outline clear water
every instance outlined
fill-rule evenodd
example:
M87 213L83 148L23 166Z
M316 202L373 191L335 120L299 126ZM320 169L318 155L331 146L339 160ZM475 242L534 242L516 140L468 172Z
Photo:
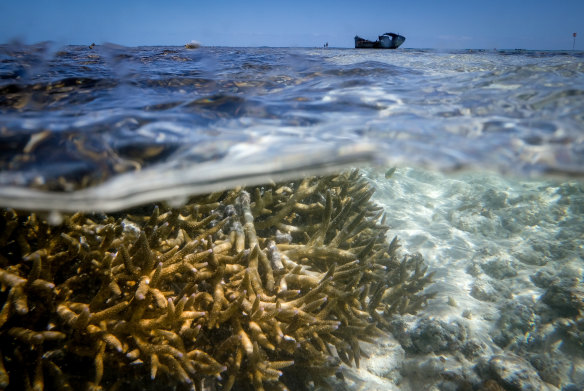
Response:
M408 252L420 251L436 275L430 289L438 294L422 313L397 319L407 332L374 354L359 370L347 370L346 379L351 389L455 389L463 384L478 384L497 358L518 389L584 390L584 321L581 308L576 316L567 316L557 301L543 299L551 286L559 287L576 308L584 298L584 54L580 52L399 50L385 51L342 49L236 48L118 47L113 45L58 48L49 44L23 47L0 46L0 206L69 211L95 209L112 210L163 199L181 201L189 194L337 170L346 167L361 167L377 189L374 200L385 207L392 230ZM406 338L426 331L441 335L445 343L409 350ZM460 349L477 349L476 355L460 356ZM384 175L390 167L398 167L392 175Z
M504 358L506 371L514 378L515 389L578 390L584 386L584 346L581 339L584 323L581 311L576 315L566 313L565 305L573 299L576 306L584 306L584 184L577 181L558 182L542 180L511 179L494 173L475 172L458 175L450 175L414 168L398 168L389 180L378 170L367 171L377 188L376 201L385 206L393 234L402 239L409 251L419 251L435 273L433 286L427 289L437 294L429 307L416 316L407 316L397 322L407 332L397 337L405 348L407 355L393 354L394 362L401 362L390 382L382 382L376 389L416 390L421 389L457 389L462 378L476 385L477 374L485 375L485 363L498 356ZM551 300L552 294L560 285L576 295L566 294L562 300ZM427 348L408 346L408 337L414 333ZM467 352L475 348L481 358L468 359ZM360 381L371 382L376 380L363 375ZM430 339L423 331L436 337Z

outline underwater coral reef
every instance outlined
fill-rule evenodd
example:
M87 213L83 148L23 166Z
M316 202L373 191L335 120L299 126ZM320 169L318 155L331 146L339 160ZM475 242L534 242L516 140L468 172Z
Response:
M320 385L336 373L340 363L358 366L360 359L368 354L360 347L360 341L374 342L389 327L392 315L414 313L424 306L430 296L423 291L431 279L420 254L401 255L397 239L388 242L383 209L370 201L373 189L357 170L332 176L307 178L294 182L236 189L191 198L184 206L174 208L162 203L107 215L102 213L65 215L59 223L50 225L46 215L3 208L0 213L0 379L1 389L178 389L307 389L307 384Z

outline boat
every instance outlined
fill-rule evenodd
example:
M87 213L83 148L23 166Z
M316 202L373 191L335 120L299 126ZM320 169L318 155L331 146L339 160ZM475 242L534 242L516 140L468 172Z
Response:
M405 41L405 37L401 35L393 33L386 33L379 36L377 41L372 41L356 36L354 37L355 43L355 48L369 48L392 49L396 49Z
M185 43L185 48L190 49L196 49L200 47L201 45L198 41L192 40L192 41L186 44Z

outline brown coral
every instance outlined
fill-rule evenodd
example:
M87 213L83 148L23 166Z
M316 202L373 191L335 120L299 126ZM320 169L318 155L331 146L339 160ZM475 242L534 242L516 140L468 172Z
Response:
M317 383L334 373L340 361L357 366L363 353L358 341L370 341L383 334L377 326L384 327L392 313L416 312L429 297L420 293L430 280L419 255L399 257L397 239L387 245L382 209L369 201L374 189L356 172L321 178L307 178L297 183L272 185L250 189L239 189L192 198L183 208L173 209L163 205L149 206L114 215L71 215L58 226L51 226L35 214L4 210L0 218L0 283L4 291L0 294L0 388L25 389L118 389L122 386L152 388L159 386L202 389L215 383L223 388L286 389L294 373Z

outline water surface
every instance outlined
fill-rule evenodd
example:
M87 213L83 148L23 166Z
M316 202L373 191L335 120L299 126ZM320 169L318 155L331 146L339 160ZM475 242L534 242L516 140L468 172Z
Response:
M542 175L581 176L584 165L583 135L584 115L584 57L581 52L384 50L272 48L202 48L193 50L177 47L70 46L62 48L45 44L34 46L1 46L0 59L0 201L39 196L22 189L46 189L62 192L91 187L95 188L76 196L60 195L62 201L43 199L48 208L78 209L99 199L112 201L99 203L102 209L114 209L128 204L174 196L170 188L185 192L204 192L241 183L259 183L270 177L284 178L366 162L424 167L443 172L470 168L524 176ZM123 173L132 173L100 191L96 186Z

